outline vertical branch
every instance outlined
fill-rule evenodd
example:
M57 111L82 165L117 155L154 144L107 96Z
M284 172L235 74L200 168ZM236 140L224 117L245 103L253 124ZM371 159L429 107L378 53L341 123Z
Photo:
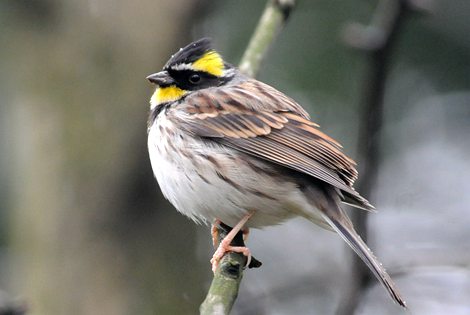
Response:
M253 35L243 56L239 66L240 71L249 76L254 77L257 75L263 58L276 37L284 26L295 4L295 0L269 0Z
M244 267L247 262L247 257L240 253L230 252L224 256L215 272L209 291L204 301L200 307L200 314L204 315L219 314L228 314L230 311L237 297L239 288L243 274ZM220 243L230 231L232 228L222 223L218 228L218 242ZM241 230L230 244L233 246L245 246ZM261 266L261 262L252 257L249 268L257 268Z
M363 92L362 103L364 104L359 133L359 152L361 164L361 172L362 176L357 189L366 197L371 195L377 179L380 159L380 143L383 120L385 86L391 59L391 54L395 45L397 36L408 13L408 0L381 0L378 4L370 25L366 26L351 24L345 29L344 36L345 41L351 46L365 51L367 55L368 67L363 86ZM370 280L370 274L363 262L355 254L351 268L352 282L336 314L352 314L357 306L360 297ZM352 216L356 228L366 241L367 235L367 218L365 212L355 211Z
M295 4L295 0L269 0L260 19L255 31L241 60L239 68L244 74L254 77L258 73L261 63L267 51L286 22ZM210 288L206 297L200 308L200 314L205 315L210 315L215 314L220 315L229 314L237 297L240 283L242 279L244 267L246 263L246 258L243 254L230 252L223 257L214 275ZM218 227L218 241L220 242L230 230L231 228L223 224ZM231 245L236 246L244 246L243 237L240 231L234 239ZM256 268L261 266L260 262L252 257L249 268Z

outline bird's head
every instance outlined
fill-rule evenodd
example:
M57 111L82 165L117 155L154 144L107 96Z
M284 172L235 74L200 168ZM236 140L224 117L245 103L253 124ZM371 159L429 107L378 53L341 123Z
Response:
M147 79L158 86L151 99L151 107L154 108L160 105L179 100L192 91L198 90L210 87L219 86L230 80L234 74L234 68L230 65L224 62L220 54L213 49L211 44L211 40L207 38L203 38L192 43L181 49L171 57L160 72L149 75Z

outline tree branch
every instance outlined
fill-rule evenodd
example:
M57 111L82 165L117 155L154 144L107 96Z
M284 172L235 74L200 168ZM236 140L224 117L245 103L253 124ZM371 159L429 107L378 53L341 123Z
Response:
M22 301L13 300L5 291L1 290L0 291L0 315L23 315L27 314L28 310L28 306L27 306L26 302Z
M240 253L228 252L222 259L216 271L208 293L204 301L201 305L200 310L200 315L219 314L229 314L236 299L243 274L244 267L247 261L247 257ZM222 223L217 227L218 231L218 242L220 243L231 230L232 228ZM234 246L245 246L243 238L242 232L238 232L231 244ZM261 266L261 263L256 258L252 257L249 268L257 268Z
M255 77L259 70L262 61L268 49L284 25L295 5L295 0L269 0L262 15L254 33L242 58L239 68L244 74ZM215 273L208 293L200 308L200 315L220 315L229 314L238 295L239 288L243 275L244 266L246 265L246 258L243 254L230 252L223 257ZM223 224L218 227L218 241L220 242L231 229L231 228ZM231 243L234 246L245 246L242 233L240 231ZM253 257L248 268L257 268L261 266L261 263Z
M240 71L249 76L254 77L257 75L262 61L267 51L282 28L285 24L289 16L295 5L295 0L269 0L253 35L243 56L239 66Z
M397 36L409 11L409 5L408 0L380 0L370 23L367 27L354 22L346 27L343 36L346 43L355 48L366 51L368 60L368 72L363 83L363 92L362 103L364 104L359 133L359 152L361 164L361 172L362 176L358 186L358 191L365 196L371 196L377 179L380 159L380 143L382 127L385 86L391 59L391 54L395 45ZM339 315L352 314L357 307L360 297L370 281L370 272L358 256L354 255L351 268L352 282L337 311ZM365 241L367 238L367 217L364 212L356 211L351 214L356 228Z

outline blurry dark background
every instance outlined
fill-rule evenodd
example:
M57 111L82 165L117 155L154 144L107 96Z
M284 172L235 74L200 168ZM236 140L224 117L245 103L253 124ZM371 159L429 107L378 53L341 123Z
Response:
M149 98L154 89L144 78L160 69L174 50L201 36L210 36L227 61L237 64L263 9L264 1L214 1L168 0L116 1L0 0L0 304L26 304L32 314L195 314L212 278L208 261L212 252L208 228L195 225L172 208L161 196L152 174L146 148L146 123ZM380 169L374 191L369 196L380 212L369 216L369 244L385 264L408 301L413 314L470 314L470 160L470 2L466 0L433 0L430 14L412 14L404 23L394 48L386 87L383 131L380 141ZM323 130L344 144L345 152L357 159L364 83L368 60L364 52L350 48L340 38L346 22L368 23L378 2L370 0L301 1L264 62L259 78L287 93L305 106ZM350 252L336 235L298 219L281 226L252 232L248 243L254 255L265 263L261 269L246 272L233 314L333 314L344 295L342 291L349 281ZM362 295L356 314L404 314L375 283Z

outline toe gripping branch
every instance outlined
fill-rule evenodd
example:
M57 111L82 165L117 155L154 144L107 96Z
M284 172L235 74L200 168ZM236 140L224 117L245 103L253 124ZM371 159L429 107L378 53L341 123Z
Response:
M232 229L231 227L221 222L217 225L218 233L218 240L220 244L220 242ZM231 244L233 246L240 246L245 247L245 245L243 237L243 232L239 231L234 238ZM262 263L262 262L258 260L254 257L252 255L248 268L257 268L261 267ZM245 259L245 263L246 265L247 258L246 256Z

